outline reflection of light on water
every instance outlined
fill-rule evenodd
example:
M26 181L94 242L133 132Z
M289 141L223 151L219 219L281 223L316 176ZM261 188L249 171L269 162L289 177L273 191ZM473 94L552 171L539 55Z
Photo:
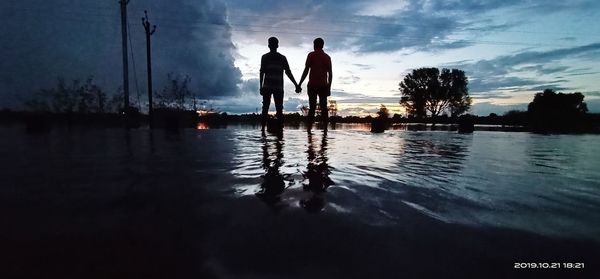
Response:
M329 202L329 206L336 210L337 212L344 213L351 213L351 210L337 204L332 202Z
M206 123L200 122L198 122L197 125L196 129L199 130L208 130L209 128L209 127Z
M266 158L271 162L280 154L283 158L277 170L279 175L285 177L286 187L278 196L277 206L285 205L286 210L305 209L312 212L347 213L372 224L386 224L397 221L413 211L441 222L518 229L545 235L583 237L600 240L597 236L598 196L597 157L592 156L600 149L600 145L595 145L598 136L543 136L524 133L480 131L469 135L448 131L412 130L411 124L393 128L382 134L370 134L368 123L360 124L337 123L326 134L319 128L313 129L310 135L303 129L286 128L281 139L269 134L262 136L255 130L235 129L234 166L230 172L234 177L238 197L254 195L264 182L269 169L265 168L263 148L267 147ZM335 183L322 192L311 191L309 176L327 169L327 176ZM285 141L278 151L275 147L278 141ZM326 162L326 168L317 168Z

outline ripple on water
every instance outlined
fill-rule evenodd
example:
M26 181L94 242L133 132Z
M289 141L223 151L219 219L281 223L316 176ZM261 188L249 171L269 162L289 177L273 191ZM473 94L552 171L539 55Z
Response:
M564 224L576 224L572 233L597 238L594 233L600 233L600 226L595 220L600 219L600 162L589 151L600 152L600 141L584 141L594 147L578 145L578 137L546 137L523 133L480 132L470 135L462 135L446 132L429 132L389 131L382 135L373 135L366 131L342 130L331 130L326 133L316 129L310 136L303 130L286 130L282 136L267 135L263 137L256 131L238 130L236 137L232 174L244 182L236 185L244 194L259 192L266 173L274 173L288 179L288 189L295 188L296 194L283 193L288 202L294 203L314 194L324 199L324 209L346 214L371 215L391 220L405 209L392 204L402 203L426 215L443 221L488 226L499 226L557 235L564 234ZM313 186L327 180L332 181L332 185Z

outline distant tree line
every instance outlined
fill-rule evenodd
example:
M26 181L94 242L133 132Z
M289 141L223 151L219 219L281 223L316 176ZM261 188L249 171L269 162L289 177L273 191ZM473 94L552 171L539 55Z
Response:
M402 94L401 103L408 112L406 116L396 114L392 115L383 104L377 112L376 119L384 119L386 123L434 123L447 124L456 123L459 115L472 119L474 123L515 126L524 126L527 130L543 132L571 132L597 130L600 122L600 115L587 113L588 109L581 92L568 93L556 92L550 88L535 94L526 111L509 111L502 115L493 114L482 116L463 115L471 107L471 99L468 93L468 80L463 71L456 69L419 68L408 74L400 84ZM63 78L58 78L54 87L38 90L25 104L29 111L63 114L96 114L119 113L123 111L123 95L120 89L110 96L90 77L83 80L77 79L68 82ZM155 93L157 115L172 119L177 117L181 123L182 117L187 124L198 120L196 110L202 110L210 112L207 116L198 119L214 122L234 121L249 122L259 121L257 114L235 115L228 115L207 107L207 101L199 101L197 95L191 88L191 77L187 75L178 75L171 73L167 75L167 83L160 91ZM343 123L371 123L374 117L345 116L331 115L329 121ZM303 117L299 112L286 115L286 122L295 123L303 121ZM4 111L3 116L10 112Z
M40 112L67 113L103 113L112 111L118 109L119 96L116 93L111 99L107 99L107 95L101 87L95 84L93 76L89 76L84 82L79 79L74 79L69 83L62 77L58 78L55 87L47 89L42 89L34 93L32 97L24 103L29 110Z
M78 79L74 79L68 82L62 77L57 78L57 82L54 87L41 89L33 94L24 104L29 111L40 112L63 113L118 113L124 110L124 95L121 88L110 96L100 86L95 83L93 75L84 80ZM167 76L167 83L159 92L155 92L156 100L155 107L160 109L181 110L195 110L197 106L205 105L207 101L198 101L197 95L191 90L191 77L188 75L178 75L170 72ZM131 103L134 108L139 105L135 101Z

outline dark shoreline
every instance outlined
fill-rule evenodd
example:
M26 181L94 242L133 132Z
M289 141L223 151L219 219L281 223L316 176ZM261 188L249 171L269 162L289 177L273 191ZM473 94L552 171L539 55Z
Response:
M32 132L43 132L48 131L55 127L69 127L132 128L149 127L150 119L148 115L142 114L134 114L130 115L111 113L92 113L88 114L76 113L67 114L28 112L19 112L4 110L0 112L0 124L25 124L28 130ZM205 116L198 116L192 112L184 112L182 113L169 113L155 114L153 124L155 128L175 129L184 128L197 128L201 126L207 128L225 128L229 126L243 125L260 126L260 115L253 114L239 115L216 114ZM532 127L522 120L516 121L491 117L467 116L469 125L474 125L474 131L531 132L545 134L600 134L600 115L591 114L586 122L587 124L574 126L570 128L544 128ZM459 119L441 118L419 120L418 119L392 118L385 122L386 129L423 130L457 131L462 123ZM371 125L377 118L365 117L361 118L355 117L330 117L330 125L341 124L356 124ZM285 126L295 128L303 127L304 117L294 112L285 116Z

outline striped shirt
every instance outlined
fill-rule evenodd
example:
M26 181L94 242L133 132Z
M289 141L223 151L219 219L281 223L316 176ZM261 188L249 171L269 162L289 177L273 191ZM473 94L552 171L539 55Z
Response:
M263 55L261 61L260 74L265 76L263 82L263 88L270 90L279 92L283 92L283 73L286 69L288 71L290 70L288 62L285 56L279 53L275 52L270 52Z

